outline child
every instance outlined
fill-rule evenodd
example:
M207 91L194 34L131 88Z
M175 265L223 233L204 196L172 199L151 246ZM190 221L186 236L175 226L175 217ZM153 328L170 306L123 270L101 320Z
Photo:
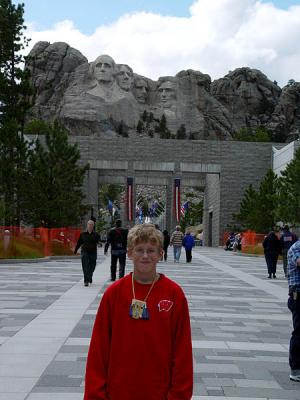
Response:
M195 243L194 239L191 234L190 231L187 231L183 239L182 243L185 249L186 255L186 262L189 263L192 261L192 249L195 245Z
M133 272L111 285L103 295L98 311L94 326L87 362L84 400L168 400L188 400L192 398L193 375L190 323L187 301L181 288L163 274L157 273L156 268L157 262L161 259L163 248L163 234L151 224L142 224L134 227L129 231L128 240L128 256L133 262Z

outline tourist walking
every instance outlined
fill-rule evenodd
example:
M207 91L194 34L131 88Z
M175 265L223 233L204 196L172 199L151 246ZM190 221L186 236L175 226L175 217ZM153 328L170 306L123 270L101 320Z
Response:
M163 255L164 261L167 261L168 252L168 248L170 243L170 238L169 234L167 230L164 230L163 233Z
M192 249L195 245L195 242L193 237L190 232L191 231L187 231L183 239L182 243L185 249L186 255L186 262L189 263L192 261Z
M81 247L81 255L82 267L84 278L84 286L89 286L92 282L93 274L96 266L97 254L97 245L100 241L100 237L98 233L94 231L94 221L90 219L87 223L87 227L86 231L82 232L81 233L77 242L76 246L74 250L74 254L77 254L78 249Z
M293 327L293 331L291 335L289 351L290 379L293 381L300 382L300 239L289 248L288 254L288 274L289 294L288 303L288 307L292 313Z
M276 278L276 272L278 257L280 253L281 255L281 246L280 241L274 231L271 231L265 238L263 242L264 253L267 266L268 270L268 278Z
M184 236L182 232L181 231L181 227L178 225L177 225L174 232L172 233L170 243L173 247L174 257L174 262L179 262L180 256L181 255L182 241Z
M88 354L86 369L84 400L154 400L165 400L169 399L191 400L193 383L193 365L190 321L187 300L180 286L161 273L157 273L157 264L161 258L163 251L163 234L151 224L138 224L130 230L128 236L128 257L133 261L133 272L108 287L102 297L95 321Z
M123 277L125 273L126 258L127 244L127 240L128 230L121 227L122 223L120 219L118 219L115 224L115 228L111 229L109 232L106 243L104 249L104 254L107 255L108 248L111 246L111 281L115 281L116 279L117 264L119 260L119 279Z
M285 277L287 277L287 254L290 247L298 240L297 235L291 232L288 225L284 225L282 234L280 238L282 254L283 262L283 266Z

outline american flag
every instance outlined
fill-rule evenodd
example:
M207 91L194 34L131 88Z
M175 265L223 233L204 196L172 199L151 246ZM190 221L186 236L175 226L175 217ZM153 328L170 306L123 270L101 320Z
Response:
M108 202L107 208L110 214L112 214L113 210L113 203L110 199Z
M181 207L181 214L183 218L185 214L189 207L189 203L187 200Z

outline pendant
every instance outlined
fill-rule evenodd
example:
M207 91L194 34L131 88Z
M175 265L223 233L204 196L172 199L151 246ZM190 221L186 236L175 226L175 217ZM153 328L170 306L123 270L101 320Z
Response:
M145 319L145 320L149 319L149 314L146 303L147 302L135 299L132 299L132 304L131 302L130 310L129 314L131 318L136 319Z

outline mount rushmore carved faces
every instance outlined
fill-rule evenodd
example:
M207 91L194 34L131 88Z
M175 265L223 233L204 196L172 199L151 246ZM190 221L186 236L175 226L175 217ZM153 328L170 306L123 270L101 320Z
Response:
M131 89L133 82L133 70L127 65L123 64L119 64L117 67L116 78L119 87L125 91L129 91Z
M106 55L101 55L91 64L90 69L90 76L92 79L92 87L87 93L94 96L100 97L108 101L114 101L118 95L117 93L118 91L115 79L116 65L114 61L110 56Z
M176 91L177 89L176 82L174 82L170 79L171 80L165 80L160 83L159 84L157 88L158 96L162 107L165 108L169 108L176 103Z
M107 55L100 55L92 64L92 71L91 69L92 74L97 81L103 84L111 83L113 80L113 78L115 70L115 63L113 59L109 56Z
M149 92L149 88L148 84L146 80L141 78L136 78L134 82L134 86L133 91L134 89L134 94L138 102L144 104L146 103L148 98Z

